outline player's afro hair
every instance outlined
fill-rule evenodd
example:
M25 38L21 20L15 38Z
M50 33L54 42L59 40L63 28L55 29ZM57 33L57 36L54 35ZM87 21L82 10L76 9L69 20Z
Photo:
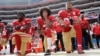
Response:
M49 17L51 14L51 10L49 8L45 7L44 7L40 9L39 13L42 18L43 18L43 11L47 11Z

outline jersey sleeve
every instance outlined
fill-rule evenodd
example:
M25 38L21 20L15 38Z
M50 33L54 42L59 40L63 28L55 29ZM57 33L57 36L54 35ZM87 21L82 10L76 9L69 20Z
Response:
M62 10L58 12L58 17L63 17L63 10Z
M49 18L50 21L54 21L55 19L56 18L52 15L50 15Z
M36 20L36 22L39 28L40 28L41 24L40 25L40 20L39 16Z
M13 28L14 26L13 30L16 31L18 30L18 32L21 28L21 26L17 20L16 20L14 21L13 22Z
M14 27L17 26L18 26L18 21L16 20L14 21L12 22L14 23L12 23Z
M54 31L56 27L56 22L54 22L52 27L53 29Z
M7 31L5 30L3 30L2 35L3 38L7 38Z
M76 9L76 16L80 16L80 14L81 14L79 9Z
M86 20L87 27L89 27L89 22Z
M64 19L64 18L68 18L68 12L64 10L62 10L58 12L58 17Z
M34 35L34 31L35 33L34 28L35 27L31 27L29 30L29 34Z
M32 22L30 18L26 18L25 21L25 23L31 23Z
M41 23L40 21L41 17L38 17L36 21L39 26Z
M95 27L92 28L93 33L95 33Z
M44 26L43 27L44 23L44 22L41 17L38 17L37 20L37 24L39 28L43 28Z

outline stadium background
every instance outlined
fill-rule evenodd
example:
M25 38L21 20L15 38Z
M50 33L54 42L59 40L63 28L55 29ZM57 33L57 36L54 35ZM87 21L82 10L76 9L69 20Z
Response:
M96 22L94 21L99 21L98 16L100 12L100 0L0 0L0 19L2 19L2 22L6 22L4 23L9 22L7 23L13 22L11 21L17 18L17 12L21 12L25 13L26 16L32 18L34 24L36 21L35 20L38 15L39 17L39 12L38 12L40 8L44 6L49 7L54 15L56 16L58 11L62 9L65 9L65 5L66 1L71 1L74 7L81 9L82 13L84 11L86 16L90 22L91 23ZM92 14L92 18L91 16Z
M32 19L34 26L36 22L36 19L39 15L39 10L41 7L45 7L45 6L50 8L52 12L56 17L58 12L59 11L62 9L65 9L65 4L67 1L71 1L74 7L78 8L82 11L80 12L85 12L85 15L88 19L90 23L92 23L96 21L99 21L100 23L100 18L98 18L98 17L100 13L100 0L0 0L0 19L2 19L2 22L7 23L12 23L13 20L17 18L17 12L21 12L25 13L26 17L30 17ZM90 50L86 53L90 52L90 55L95 56L95 55L100 54L99 51L100 53L100 49L96 49L95 51L94 48L92 51ZM82 55L85 56L89 56L89 54L84 54L86 55ZM81 56L79 55L72 54L72 56L74 55L77 56ZM94 38L93 41L94 42L96 43L96 41ZM7 52L9 52L8 50ZM62 56L62 54L60 55ZM58 54L59 56L59 53Z

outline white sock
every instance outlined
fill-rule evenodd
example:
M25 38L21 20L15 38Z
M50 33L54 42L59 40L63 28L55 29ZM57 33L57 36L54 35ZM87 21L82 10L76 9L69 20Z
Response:
M47 45L49 46L46 48L50 50L52 46L52 38L47 38Z

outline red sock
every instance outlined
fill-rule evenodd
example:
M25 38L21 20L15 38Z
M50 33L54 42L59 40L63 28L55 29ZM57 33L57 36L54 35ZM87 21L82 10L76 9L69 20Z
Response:
M14 51L15 45L12 45L12 51L14 54Z
M78 52L82 52L82 45L78 45L78 50L77 48Z
M3 48L1 44L0 43L0 52Z
M18 35L16 35L15 38L16 43L17 51L19 51L21 46L21 37Z

